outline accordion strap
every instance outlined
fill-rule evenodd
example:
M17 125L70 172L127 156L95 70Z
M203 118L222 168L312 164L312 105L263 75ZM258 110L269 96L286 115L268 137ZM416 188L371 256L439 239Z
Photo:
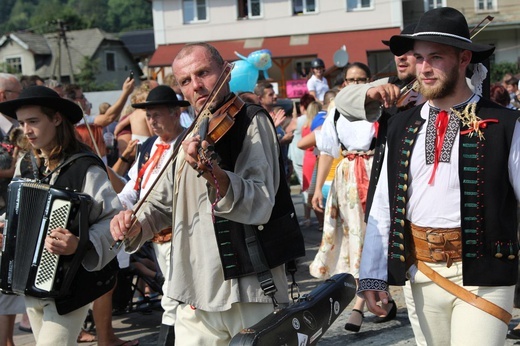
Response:
M40 179L40 174L34 153L30 151L30 155L32 164L34 178L38 181L42 183L49 183L50 179L54 173L58 171L62 168L65 167L78 159L82 157L94 157L99 159L98 157L90 153L86 152L77 153L71 156L66 160L62 160L51 172L42 179ZM102 162L104 168L104 163L100 160L101 164Z

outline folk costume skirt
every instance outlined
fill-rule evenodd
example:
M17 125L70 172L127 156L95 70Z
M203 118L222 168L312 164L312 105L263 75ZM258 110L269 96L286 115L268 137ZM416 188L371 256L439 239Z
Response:
M372 165L373 156L356 153L346 153L345 157L337 166L335 176L328 195L325 210L322 241L314 260L309 266L310 274L316 278L325 279L337 273L349 273L358 278L362 250L366 227L364 220L364 213L370 173Z

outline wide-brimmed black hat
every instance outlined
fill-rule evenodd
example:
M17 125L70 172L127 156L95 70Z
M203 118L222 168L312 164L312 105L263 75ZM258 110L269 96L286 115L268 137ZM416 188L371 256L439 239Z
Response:
M473 43L471 40L467 22L463 14L453 8L447 7L443 7L428 11L422 15L412 35L400 35L392 36L390 40L390 48L393 54L398 56L403 54L412 49L415 41L423 41L437 43L451 46L473 52L471 63L478 63L489 57L493 52L495 48L493 46Z
M44 86L31 86L21 91L18 98L13 100L2 102L0 104L0 113L16 119L16 111L23 106L44 106L60 112L67 119L74 124L80 121L83 116L83 112L80 106L70 100L62 98L53 90Z
M132 107L141 109L160 105L185 107L190 105L188 101L178 100L177 96L172 88L168 86L164 85L159 85L150 91L147 97L146 102L142 103L132 104Z
M400 34L401 35L410 35L414 33L417 23L412 23L414 24L409 24L403 28L403 29ZM382 40L381 42L386 45L388 46L390 45L390 41L388 40Z

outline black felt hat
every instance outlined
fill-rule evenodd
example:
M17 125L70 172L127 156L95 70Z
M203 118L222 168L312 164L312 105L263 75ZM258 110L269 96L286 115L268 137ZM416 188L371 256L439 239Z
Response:
M417 23L412 23L414 24L410 24L403 28L403 29L400 34L401 35L410 35L414 33ZM390 41L388 40L382 40L382 43L388 46L390 45Z
M467 22L463 14L453 8L447 7L443 7L428 11L422 15L412 35L400 35L392 36L390 40L390 48L393 54L397 56L401 55L412 49L415 41L423 41L437 43L455 47L473 52L471 63L478 63L486 59L493 53L495 48L493 46L473 43L471 40Z
M142 103L132 104L132 107L141 109L160 105L185 107L190 105L188 101L182 101L178 100L177 96L172 88L168 86L164 85L159 85L150 91L147 97L146 102Z
M74 124L80 121L83 116L83 112L80 106L70 100L62 98L53 90L44 86L31 86L21 91L18 98L13 100L2 102L0 104L0 113L16 119L16 111L23 106L42 106L50 108L61 113L61 115Z

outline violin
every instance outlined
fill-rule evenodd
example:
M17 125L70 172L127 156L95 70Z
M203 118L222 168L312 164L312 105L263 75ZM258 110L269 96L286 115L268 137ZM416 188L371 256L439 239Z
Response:
M208 118L202 120L207 123L199 128L199 134L202 140L206 140L216 144L229 130L234 125L235 117L245 104L243 100L238 95L232 95L234 96Z
M417 79L413 79L412 81L403 87L400 91L400 95L396 102L396 107L401 111L411 108L418 104L422 103L424 101L422 96L419 92L419 83Z
M201 141L206 140L211 144L206 148L199 147L199 157L201 162L206 166L211 169L212 162L216 160L219 161L218 155L214 150L214 144L218 142L229 130L234 125L235 117L243 107L245 103L241 98L234 94L232 98L210 116L203 118L200 124L199 131ZM198 170L198 178L204 173L204 170Z

